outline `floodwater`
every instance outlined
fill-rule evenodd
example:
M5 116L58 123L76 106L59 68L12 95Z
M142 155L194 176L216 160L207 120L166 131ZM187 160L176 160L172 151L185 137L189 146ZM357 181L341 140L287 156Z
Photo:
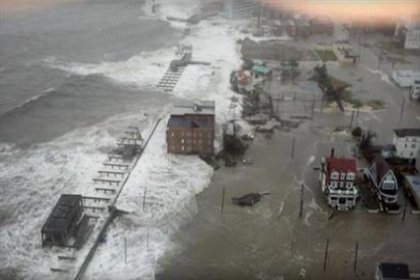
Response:
M320 157L328 155L333 147L337 156L351 156L355 144L349 135L343 132L333 133L335 127L349 127L352 114L330 113L320 113L320 104L316 103L314 120L307 121L295 131L275 133L271 140L258 134L246 155L255 161L253 165L247 166L240 164L234 168L223 168L215 172L211 186L198 195L198 215L173 238L179 244L178 253L167 257L161 262L162 270L156 279L369 279L373 279L376 263L386 261L408 263L412 272L420 272L420 215L408 214L402 221L402 215L369 214L359 203L355 210L348 212L340 212L330 219L332 211L326 204L318 183L318 173L312 169L319 165ZM420 104L408 100L406 90L398 88L386 81L380 80L382 76L367 69L365 65L378 65L373 50L367 48L363 50L361 65L354 67L341 67L330 63L329 70L335 76L352 83L354 95L363 100L382 99L388 104L385 109L374 112L361 112L355 116L353 127L358 125L378 132L377 142L382 144L392 142L392 129L402 127L420 127ZM270 196L264 196L260 202L251 208L233 205L230 198L251 192L270 192ZM302 217L300 217L301 183L304 183ZM222 214L221 210L223 187L227 191ZM404 113L400 119L403 98L405 98ZM355 250L358 243L358 257L355 265ZM292 159L292 147L293 137L296 142ZM366 163L359 159L358 166L365 167ZM329 243L324 269L327 239ZM400 195L400 205L404 203L403 195ZM301 66L306 70L315 65ZM410 61L418 61L417 56Z

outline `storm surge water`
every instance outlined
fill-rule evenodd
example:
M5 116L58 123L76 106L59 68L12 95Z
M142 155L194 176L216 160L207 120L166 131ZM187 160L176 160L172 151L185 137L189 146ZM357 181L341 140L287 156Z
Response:
M235 41L228 28L203 22L185 43L193 44L198 58L212 63L212 67L194 66L187 72L171 97L154 87L167 69L174 54L177 34L181 34L182 25L175 24L172 34L168 35L169 24L161 22L168 14L186 17L191 16L197 8L197 1L163 1L158 15L145 14L142 10L150 7L151 0L143 7L135 1L91 1L92 7L85 3L69 0L64 7L60 5L22 15L21 20L9 16L2 19L4 42L0 62L5 65L0 78L0 86L7 91L0 96L0 101L6 109L0 120L0 278L53 279L57 277L50 270L57 262L58 249L42 249L40 231L52 208L61 194L91 193L92 179L110 151L116 147L116 137L129 125L136 125L145 135L159 116L166 116L172 99L214 99L221 116L228 112L232 93L228 88L228 73L225 65L236 67L240 57L234 52ZM196 156L175 156L166 154L165 134L166 120L162 121L118 202L118 207L128 213L117 218L110 227L106 240L99 248L87 272L87 279L152 279L159 268L158 261L163 255L177 253L177 245L171 242L171 236L193 217L197 210L195 196L208 186L213 170ZM212 39L204 36L205 31L219 41L219 48L210 47ZM217 59L212 53L212 48L221 54ZM90 248L84 248L77 255L82 255ZM126 258L124 251L124 242L128 245ZM30 41L32 48L26 48Z
M87 272L87 278L92 279L153 279L158 267L157 260L164 255L176 252L176 245L171 242L171 235L183 225L192 219L197 210L195 196L209 185L213 169L197 157L193 156L179 156L167 154L165 141L166 127L166 122L161 122L142 157L133 171L130 178L116 204L117 208L125 213L116 219L114 224L110 226L105 244L99 248ZM127 252L125 253L125 242L127 242Z

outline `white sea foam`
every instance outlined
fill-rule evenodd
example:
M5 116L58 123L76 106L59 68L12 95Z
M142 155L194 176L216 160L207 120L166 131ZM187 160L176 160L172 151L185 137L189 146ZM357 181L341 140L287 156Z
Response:
M106 157L98 148L115 145L115 140L109 136L107 132L97 127L91 127L77 130L62 137L53 142L38 145L28 150L19 151L9 146L1 154L0 183L0 202L3 219L0 234L0 269L11 268L16 268L24 279L50 279L52 275L49 269L55 250L43 250L41 246L41 238L40 231L42 226L49 214L50 210L62 193L80 193L91 184L91 179L98 165Z
M390 78L389 80L389 75L382 71L378 69L373 69L363 65L370 73L374 74L378 74L380 76L381 80L385 82L394 87L395 87L395 84L391 82Z
M196 157L167 155L165 144L165 126L162 122L127 185L118 202L118 207L130 213L115 220L109 229L106 245L100 246L87 272L88 279L117 279L118 277L126 279L153 279L157 261L161 256L175 249L170 240L170 235L186 222L190 220L197 210L194 196L205 188L210 182L212 169ZM216 100L217 120L219 124L232 117L232 111L239 117L241 106L231 107L231 98L234 94L229 88L230 71L239 67L241 60L236 44L235 30L222 19L215 19L202 22L192 30L190 37L185 39L184 43L193 44L193 59L210 62L212 66L196 65L188 66L171 95L188 99L211 99ZM125 61L88 64L61 61L52 58L45 60L48 65L78 75L102 75L119 83L136 85L140 87L156 85L167 69L176 49L171 48L138 55ZM128 241L127 264L125 264L124 239ZM144 190L147 186L145 213L142 211ZM75 176L84 176L90 178L94 174L86 174L87 169ZM38 230L47 213L37 223ZM149 232L149 251L147 247L147 232ZM73 190L84 191L77 188L73 185ZM92 157L98 156L93 151ZM58 197L58 190L54 195ZM219 137L221 133L219 125Z
M130 58L128 60L116 62L104 62L96 64L92 63L87 64L74 62L67 62L48 57L45 61L49 66L82 76L95 75L102 75L117 82L122 83L135 85L141 87L150 87L156 85L167 69L174 56L175 48L169 48L155 51L153 52L145 52Z
M169 238L172 233L194 216L197 210L195 200L195 195L203 190L209 183L213 170L196 156L177 156L166 153L165 135L166 131L166 120L160 124L146 150L130 177L116 204L117 208L129 213L116 221L116 226L112 226L108 234L109 238L104 246L99 249L87 273L88 279L115 279L111 275L120 275L125 279L146 279L154 274L156 267L155 261L174 247ZM126 238L129 245L126 265L125 261L124 244ZM147 251L147 234L149 230L149 249ZM145 204L143 209L144 195L146 191ZM107 267L105 271L101 268Z

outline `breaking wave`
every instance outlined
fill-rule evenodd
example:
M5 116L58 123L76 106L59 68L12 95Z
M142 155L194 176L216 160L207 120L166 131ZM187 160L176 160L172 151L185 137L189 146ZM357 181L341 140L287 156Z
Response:
M41 93L30 98L24 101L23 103L8 110L2 114L0 114L0 117L6 116L14 113L24 108L26 108L36 102L43 98L45 98L54 93L56 89L52 88L48 88Z

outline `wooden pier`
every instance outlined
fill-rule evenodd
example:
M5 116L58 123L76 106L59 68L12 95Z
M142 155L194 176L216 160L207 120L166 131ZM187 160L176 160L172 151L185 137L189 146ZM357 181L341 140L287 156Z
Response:
M178 67L178 71L174 72L169 68L158 84L157 87L162 89L166 92L171 92L176 86L182 74L186 67Z
M103 164L106 167L114 168L115 166L120 167L122 166L127 168L121 171L118 171L111 169L100 170L99 174L104 174L104 178L94 178L97 183L105 184L118 181L118 185L115 189L106 187L98 186L94 187L95 191L100 192L104 192L105 194L112 193L112 197L87 196L83 197L84 200L96 203L96 205L84 205L85 208L91 211L99 211L104 213L107 212L105 220L101 226L93 244L81 265L78 269L74 279L78 280L82 279L83 275L89 264L109 225L114 219L118 212L115 207L116 202L131 174L132 169L136 166L143 152L141 152L129 163L123 163L121 158L117 159L119 162L112 162L108 161ZM147 139L142 146L142 151L146 148L149 142L161 121L161 117L155 124L150 133ZM116 179L115 177L110 178L110 176L115 176L115 174L119 174L123 176L123 178ZM97 216L98 219L102 216ZM104 210L108 209L108 211Z

